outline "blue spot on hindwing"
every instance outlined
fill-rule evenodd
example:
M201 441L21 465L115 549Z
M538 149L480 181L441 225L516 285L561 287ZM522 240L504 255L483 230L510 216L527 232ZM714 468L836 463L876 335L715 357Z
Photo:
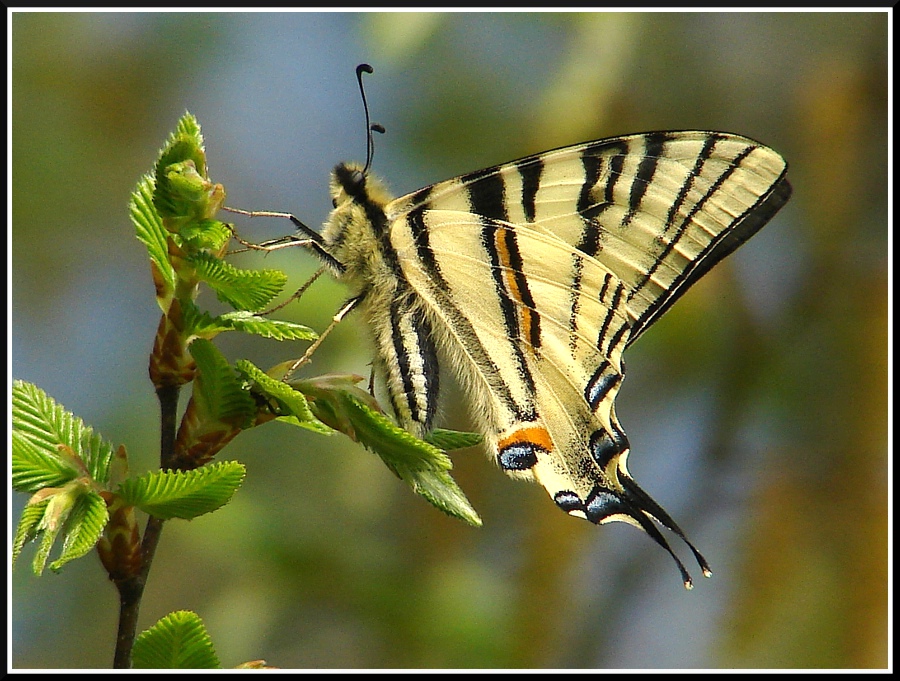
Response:
M571 491L563 490L556 493L553 499L559 508L568 513L575 511L585 512L585 507L583 502L577 494Z
M622 448L605 429L599 429L591 434L589 442L590 452L595 462L604 470L610 461L623 450Z
M497 456L500 467L505 470L519 471L520 470L529 470L537 464L537 453L538 449L534 444L525 442L526 443L516 443L499 450Z
M591 522L599 523L610 516L623 513L628 514L627 508L623 503L619 495L612 491L598 486L593 489L585 504L585 509L587 517Z

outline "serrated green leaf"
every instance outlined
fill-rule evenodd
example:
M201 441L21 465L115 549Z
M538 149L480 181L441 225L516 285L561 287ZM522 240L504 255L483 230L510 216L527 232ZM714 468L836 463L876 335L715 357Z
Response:
M354 426L356 436L361 443L378 453L388 466L393 469L416 471L446 471L452 469L452 463L448 456L440 449L423 441L396 425L385 415L356 400L351 396L346 396L344 408Z
M42 534L40 543L33 561L33 570L38 576L42 573L51 550L58 536L62 535L63 541L60 557L50 565L51 569L58 570L66 563L85 554L93 548L108 520L108 513L106 504L102 497L90 488L87 480L74 480L59 488L46 488L34 496L22 513L13 543L13 561L17 558L26 541Z
M210 219L187 222L180 230L180 235L184 243L194 250L207 249L213 252L220 252L227 245L233 234L231 228L222 221Z
M12 486L16 491L32 493L46 487L59 487L78 476L79 470L75 461L65 458L56 450L41 449L19 431L12 430Z
M308 327L288 321L274 320L258 316L246 311L235 311L215 317L202 311L193 304L183 306L186 327L191 335L210 340L220 333L230 331L237 331L256 335L281 341L288 340L314 340L318 335Z
M215 510L227 503L241 484L245 474L245 467L236 461L223 461L187 471L154 471L139 477L126 480L120 486L118 492L125 503L134 506L155 517L163 519L179 518L190 519Z
M375 451L398 476L412 486L415 491L442 511L475 526L483 524L479 516L449 473L453 463L442 450L416 438L394 424L384 415L351 398L351 420L361 443Z
M447 514L460 519L473 526L480 527L482 522L479 516L448 471L413 470L409 472L408 481L416 492L422 496L433 505Z
M164 289L158 292L158 298L165 299L174 292L176 276L168 256L168 234L163 224L162 219L153 204L153 195L155 188L155 182L151 176L144 176L140 181L132 194L129 206L130 215L136 231L136 236L145 246L158 274L163 279Z
M201 619L195 613L188 611L177 611L165 616L150 628L137 636L134 643L132 654L133 669L217 669L221 667L211 640Z
M155 186L153 205L163 218L166 229L179 234L183 226L193 221L212 218L222 205L225 195L223 187L210 181L207 174L206 157L197 121L191 114L185 114L161 151L154 170Z
M252 422L257 410L256 404L249 392L245 389L232 368L224 357L212 343L203 339L197 339L189 345L189 350L197 365L197 374L194 381L193 392L193 399L197 402L198 410L206 419L246 427Z
M235 368L244 375L245 379L252 384L251 391L264 397L272 406L273 412L292 423L324 434L330 434L332 429L320 421L314 416L304 395L283 382L273 378L247 360L238 360L235 364Z
M53 490L47 489L44 493L50 493L44 511L35 531L43 534L33 562L33 571L38 575L42 574L52 547L60 533L67 527L75 527L68 523L71 514L85 494L93 493L81 480L73 480L61 488Z
M32 570L36 576L40 576L43 572L50 552L61 527L44 529L39 542L32 564Z
M436 428L430 433L426 435L423 439L427 442L446 451L470 447L481 443L483 439L481 435L476 433Z
M257 335L281 341L286 340L313 340L319 336L314 330L303 325L281 320L272 320L254 315L245 311L235 311L222 315L218 318L231 325L234 330Z
M15 562L25 544L36 536L38 531L38 525L43 517L50 499L48 498L37 503L26 505L19 520L14 538L12 550L12 562Z
M190 261L195 268L198 278L209 286L216 294L220 301L230 305L236 309L253 311L261 309L282 291L287 281L287 275L278 270L245 270L237 268L207 252L198 252L191 255Z
M189 112L185 112L178 122L174 133L170 137L170 141L183 136L192 139L197 147L202 149L204 145L204 141L201 133L201 129L196 117Z
M106 485L109 480L110 463L114 453L113 447L98 435L80 419L69 412L37 387L24 381L16 380L13 385L12 404L12 428L29 441L46 459L45 464L48 475L62 471L60 461L65 461L60 451L60 445L77 454L78 459L68 464L76 469L85 468L80 474L88 474L97 484ZM38 476L34 470L35 463L34 450L24 450L19 450L24 458L19 463L22 480L36 480ZM37 489L26 488L19 491L33 492Z
M347 434L376 453L393 472L427 500L441 510L470 524L480 526L481 520L449 473L453 463L440 448L421 440L397 426L374 406L374 398L354 384L359 377L326 376L313 379L291 381L290 384L313 399L312 408L317 417L329 425Z
M88 553L97 543L109 519L109 515L106 503L100 495L94 492L89 492L79 496L68 517L63 532L63 544L59 558L50 564L50 570L57 571L65 564Z
M155 189L152 203L162 218L173 218L188 217L200 219L211 216L204 204L211 186L206 179L205 155L202 149L190 135L175 133L161 152L154 171Z

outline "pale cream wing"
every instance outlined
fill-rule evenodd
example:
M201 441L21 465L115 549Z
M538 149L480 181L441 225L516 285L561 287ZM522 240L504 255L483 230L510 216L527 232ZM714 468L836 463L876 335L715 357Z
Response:
M646 133L606 139L539 154L427 187L392 203L392 212L414 216L418 210L459 210L510 223L532 225L535 230L546 231L600 262L626 286L631 326L630 344L699 278L758 231L788 199L792 190L785 177L788 165L777 152L749 138L727 133L700 131ZM579 286L577 275L572 286Z
M405 219L392 225L391 240L407 281L425 303L424 309L447 360L467 389L497 463L510 475L538 480L562 510L598 523L621 519L642 528L671 553L671 549L652 522L654 518L683 536L675 522L633 482L627 470L628 441L615 416L614 400L622 379L621 354L631 329L626 306L626 287L605 266L552 235L524 226L501 223L462 211L428 210L421 213L419 225ZM577 276L580 287L571 286Z
M708 270L760 229L791 196L784 160L772 150L748 138L725 133L690 131L649 133L596 141L539 154L435 184L386 204L387 236L381 242L383 256L416 294L409 313L422 316L469 392L499 464L510 474L539 480L563 510L599 522L625 520L641 527L672 553L651 518L685 537L676 524L627 474L628 442L615 417L614 399L622 379L621 352ZM416 346L413 332L401 346ZM426 378L411 371L411 385ZM705 573L709 570L703 558L693 550ZM691 582L679 561L686 584Z

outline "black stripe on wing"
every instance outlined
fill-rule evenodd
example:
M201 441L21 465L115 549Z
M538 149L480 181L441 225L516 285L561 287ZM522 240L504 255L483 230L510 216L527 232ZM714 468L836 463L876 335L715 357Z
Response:
M630 346L645 330L663 314L695 283L713 267L747 241L775 215L791 196L792 189L790 183L782 176L769 192L763 196L728 228L722 231L709 245L675 280L672 285L657 298L632 325L632 332L628 340ZM656 259L659 264L671 250L673 243ZM646 275L645 282L651 276L654 269ZM715 186L709 193L716 191Z
M491 357L489 352L479 340L472 323L456 305L451 295L452 287L443 274L430 242L425 213L427 209L427 202L423 202L405 217L414 241L416 256L428 277L431 293L434 297L442 315L448 320L448 326L455 331L459 341L490 385L490 390L510 411L517 421L530 422L537 420L537 414L534 402L530 399L523 404L516 400L507 384L502 380L500 370ZM531 382L529 394L533 396L533 382Z

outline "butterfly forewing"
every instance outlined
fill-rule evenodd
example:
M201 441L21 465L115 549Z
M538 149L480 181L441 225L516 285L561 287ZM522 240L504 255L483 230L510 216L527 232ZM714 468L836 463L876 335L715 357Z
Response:
M451 366L459 378L499 466L513 476L538 480L562 510L598 523L622 519L643 529L672 554L654 520L685 538L680 528L634 481L627 472L628 441L615 416L614 401L623 377L621 352L706 271L760 229L790 196L785 163L777 153L747 138L723 133L693 131L652 133L602 140L547 152L438 183L390 202L366 184L346 186L325 233L326 249L345 266L344 277L359 289L398 419L418 434L431 428L437 396L438 357ZM356 176L343 165L336 172L337 179ZM707 564L691 546L705 572ZM676 557L687 585L691 581Z
M422 208L470 211L516 224L532 224L602 262L628 289L629 309L634 319L631 342L702 274L754 234L789 199L790 187L784 179L787 165L778 153L747 138L726 133L688 131L650 133L613 138L547 152L440 183L393 202L392 209L401 212Z

